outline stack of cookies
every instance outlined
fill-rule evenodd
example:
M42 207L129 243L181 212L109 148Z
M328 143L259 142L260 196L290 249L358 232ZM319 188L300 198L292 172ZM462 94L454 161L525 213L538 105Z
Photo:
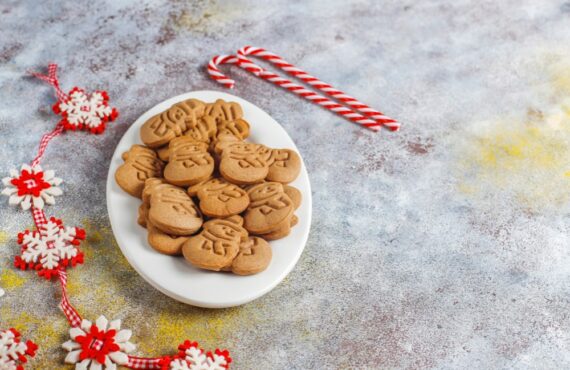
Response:
M255 274L266 269L273 257L269 241L286 237L298 221L294 211L301 205L301 192L287 183L294 181L300 172L301 162L297 153L288 149L274 149L261 144L245 142L249 135L250 127L239 104L221 100L211 103L190 99L174 105L167 110L151 118L143 124L140 135L144 145L134 145L121 156L124 162L117 170L115 177L119 186L131 195L142 199L137 222L148 230L148 242L158 252L171 255L181 255L194 266L212 271L229 271L241 275Z

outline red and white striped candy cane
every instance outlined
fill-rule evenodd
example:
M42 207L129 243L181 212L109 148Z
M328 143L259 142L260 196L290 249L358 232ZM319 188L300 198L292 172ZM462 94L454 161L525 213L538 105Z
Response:
M215 56L208 65L208 72L212 78L226 87L231 89L236 82L220 72L218 65L225 64L236 64L247 71L261 78L271 82L330 110L353 122L357 123L364 127L377 131L383 126L393 131L397 131L400 126L399 122L391 118L348 95L287 62L277 55L261 48L247 46L238 50L237 56L229 55ZM340 102L349 106L347 107L317 93L263 68L257 65L247 58L247 55L257 56L274 64L283 70L313 87L320 90Z

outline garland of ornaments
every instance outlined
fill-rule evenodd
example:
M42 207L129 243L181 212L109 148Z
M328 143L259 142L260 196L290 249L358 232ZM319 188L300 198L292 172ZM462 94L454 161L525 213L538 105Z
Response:
M129 354L137 348L130 341L132 334L131 330L121 328L121 320L110 321L103 315L93 322L82 318L70 302L67 291L67 269L84 263L84 256L79 247L86 236L85 231L78 227L64 225L63 221L55 217L47 218L44 210L45 206L55 204L55 199L63 193L60 187L62 180L52 171L43 169L40 163L49 141L67 131L84 130L94 134L103 134L107 124L118 117L118 111L110 106L108 94L104 91L96 91L90 94L75 86L67 95L60 88L56 73L57 64L49 64L47 75L32 73L36 77L48 83L54 87L58 101L53 107L54 112L62 117L54 129L42 137L37 155L31 163L22 165L20 171L12 170L9 177L3 179L4 188L2 194L8 197L9 204L31 211L36 230L26 230L18 235L18 243L21 247L21 254L15 258L14 266L22 270L34 270L41 277L47 280L58 279L61 287L62 295L60 306L71 327L69 331L70 339L61 346L67 353L64 362L75 365L76 370L115 370L118 365L133 369L187 370L227 370L232 360L227 350L203 351L196 342L186 341L180 344L176 354L153 358L136 357ZM38 346L31 341L23 342L15 329L0 331L0 370L23 370L28 357L34 357Z

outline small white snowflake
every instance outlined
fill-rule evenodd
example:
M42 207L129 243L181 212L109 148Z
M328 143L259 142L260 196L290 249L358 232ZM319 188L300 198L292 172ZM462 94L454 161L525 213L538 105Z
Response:
M29 341L25 343L20 340L20 335L15 329L9 329L11 330L0 331L0 370L14 370L23 369L22 363L28 362L26 356L34 357L37 347L34 342Z
M14 169L10 171L10 177L3 178L3 183L5 187L2 192L2 194L9 197L9 204L14 205L20 205L23 210L27 210L33 205L35 208L42 209L46 203L52 205L55 203L55 196L61 195L62 191L58 186L63 181L59 178L55 177L55 173L51 170L45 171L38 165L32 167L26 164L23 164L20 172Z
M70 364L76 364L75 370L116 370L118 365L124 365L128 363L129 359L127 354L133 351L136 347L129 340L132 334L130 330L121 330L121 321L117 320L110 322L103 316L100 316L94 324L87 320L83 320L80 327L70 329L70 335L71 339L63 344L62 347L69 352L64 361Z
M46 224L40 226L38 230L33 232L27 231L19 235L18 241L22 246L22 251L21 256L16 258L16 266L24 269L29 267L37 270L48 279L55 274L57 269L83 262L83 256L77 246L85 236L84 230L74 227L64 227L61 220L52 217Z
M85 127L90 130L95 132L102 131L106 122L115 119L116 112L107 104L108 98L106 93L97 91L88 96L82 89L74 88L69 94L69 99L59 102L57 106L56 112L61 113L64 118L64 126L68 129L80 129Z
M198 343L187 341L178 348L182 351L169 363L169 370L227 370L232 360L230 359L228 351L221 351L218 349L213 353L210 352L206 353L198 347Z

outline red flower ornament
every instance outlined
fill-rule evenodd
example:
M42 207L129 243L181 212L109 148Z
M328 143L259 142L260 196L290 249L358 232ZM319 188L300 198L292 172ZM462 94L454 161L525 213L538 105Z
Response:
M54 170L43 171L39 165L33 166L23 164L19 173L17 170L11 170L10 175L2 180L5 187L2 192L2 194L9 197L9 204L14 205L20 205L23 210L28 210L33 205L35 208L42 209L46 203L52 205L56 202L54 197L62 194L62 190L58 187L63 181L55 176Z

